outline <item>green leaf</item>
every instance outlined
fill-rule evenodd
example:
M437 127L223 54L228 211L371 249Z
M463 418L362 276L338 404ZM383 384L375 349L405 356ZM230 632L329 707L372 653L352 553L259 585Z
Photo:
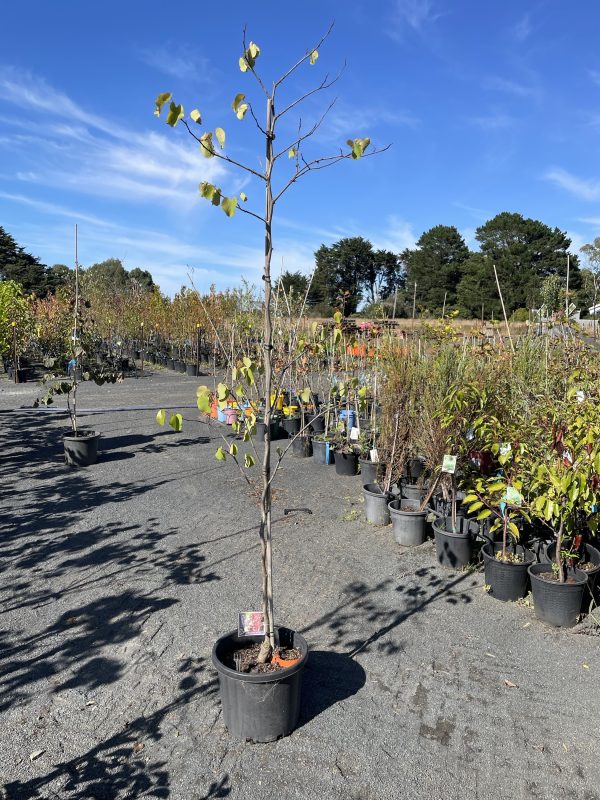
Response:
M224 461L226 460L226 456L221 446L216 450L215 454L215 458L219 461Z
M159 425L164 426L166 418L166 410L164 409L160 409L156 415L156 420Z
M255 465L255 460L253 456L251 454L247 453L246 453L244 459L244 464L246 468L250 468Z
M208 200L212 200L215 193L220 191L214 185L205 181L199 184L199 190L202 197Z
M357 159L363 156L364 152L370 143L370 138L357 138L353 140L347 140L347 144L351 147L351 155L353 159Z
M219 144L222 150L224 148L225 140L225 134L224 130L220 127L215 128L215 135Z
M477 516L476 520L481 520L486 519L491 516L492 513L490 509L484 509L484 510L480 512Z
M183 421L181 413L174 413L169 420L169 424L175 432L180 432L182 429L182 425Z
M203 394L198 395L197 401L197 405L199 409L202 413L209 414L211 409L210 398L208 394Z
M248 104L244 103L239 106L239 107L236 113L236 115L239 120L243 119L248 109Z
M298 396L304 404L308 404L310 402L311 392L310 388L308 386L298 393Z
M235 443L231 443L229 450L229 453L233 456L237 456L238 450L237 446Z
M200 125L202 121L200 112L198 109L194 109L190 114L190 118L195 122Z
M223 383L219 383L217 387L217 397L219 401L225 401L229 393L227 385Z
M202 154L205 158L211 158L215 155L214 146L212 140L212 132L205 132L200 138L200 147Z
M224 197L221 202L221 207L225 213L229 217L233 217L237 206L237 197Z
M235 97L232 103L232 107L233 111L237 113L238 109L242 102L245 98L245 94L243 93L238 93Z
M288 152L288 158L294 158L296 154L296 152L295 148L291 148Z
M333 315L333 320L334 318L335 323L339 325L342 321L343 317L342 313L340 311L336 311Z
M163 105L171 100L172 96L171 92L166 92L158 95L155 101L156 108L154 112L155 116L160 116Z
M167 124L172 127L176 126L180 119L184 118L184 110L181 104L176 105L174 102L171 102L166 120Z
M243 363L246 368L250 368L254 365L252 361L248 356L244 356L243 359Z
M316 50L313 50L310 56L310 64L313 65L315 64L319 56L318 50L314 49Z

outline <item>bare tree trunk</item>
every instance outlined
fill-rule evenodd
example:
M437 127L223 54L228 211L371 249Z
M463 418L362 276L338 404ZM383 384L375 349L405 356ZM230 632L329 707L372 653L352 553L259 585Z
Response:
M263 278L265 290L265 299L263 327L263 336L265 384L265 444L262 469L263 485L261 499L261 549L263 580L263 609L267 639L270 647L263 647L261 655L266 662L275 644L273 612L272 559L271 516L271 488L270 484L271 472L270 458L271 450L271 422L273 407L271 401L272 379L273 368L272 363L271 274L273 201L271 179L273 164L273 152L274 100L270 95L267 99L266 138L266 172L265 221L265 262Z

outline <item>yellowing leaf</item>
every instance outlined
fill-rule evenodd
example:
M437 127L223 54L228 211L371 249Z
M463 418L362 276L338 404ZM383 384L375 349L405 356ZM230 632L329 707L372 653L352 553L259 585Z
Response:
M156 415L156 420L158 424L162 426L165 424L166 416L166 410L164 409L160 409Z
M208 394L203 393L203 394L198 395L197 402L198 409L203 413L208 414L210 413L211 407L210 402L210 398Z
M319 54L317 50L313 50L310 56L310 64L313 65L315 64L319 56Z
M232 442L229 449L229 453L233 456L237 456L238 450L237 446L236 444Z
M221 446L215 451L215 456L216 460L220 461L224 461L226 460L226 456Z
M240 57L239 62L239 67L242 72L246 72L249 68L245 58L244 57Z
M370 138L357 138L353 140L348 140L347 143L351 148L351 155L353 159L357 159L363 156L364 152L370 143Z
M198 109L194 109L190 114L190 118L195 122L200 125L202 121L201 118L201 114L199 110Z
M217 397L219 401L225 401L229 393L227 385L223 383L219 383L217 387Z
M241 93L238 93L235 97L232 103L232 108L234 112L237 112L240 105L245 98L245 94Z
M173 102L171 102L166 120L167 124L172 127L176 126L180 119L184 118L184 110L182 105L177 105Z
M295 148L291 148L288 152L288 158L294 158L295 154L296 156L296 152Z
M243 119L248 109L248 104L244 103L242 103L237 110L236 115L239 120Z
M160 116L163 105L171 100L172 96L171 92L166 92L158 95L155 101L156 108L154 112L155 116Z
M169 420L169 424L175 432L180 432L182 429L182 423L183 421L181 413L174 413Z
M298 393L298 396L302 402L302 403L306 404L310 402L311 392L310 388L308 386Z
M200 138L200 148L203 156L207 158L211 158L215 155L214 146L212 140L212 132L205 132Z
M211 201L216 191L219 191L214 185L208 182L202 182L199 186L199 190L202 197Z
M235 214L235 210L237 206L237 197L229 197L231 198L224 197L221 202L221 207L227 216L231 217Z
M247 199L247 195L243 192L240 192L240 200L244 202L246 202L248 198Z
M255 463L255 459L254 458L251 454L247 453L245 454L244 463L245 467L248 468L252 467Z
M223 129L219 127L218 126L215 130L215 135L219 144L222 150L224 148L225 140L225 133Z

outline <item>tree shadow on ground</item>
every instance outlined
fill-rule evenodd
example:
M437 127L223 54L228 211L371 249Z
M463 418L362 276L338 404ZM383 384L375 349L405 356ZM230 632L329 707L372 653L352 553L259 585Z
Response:
M356 694L366 684L366 674L363 668L356 660L344 653L338 653L333 651L311 650L309 656L308 663L304 669L299 727L305 725L324 711Z
M217 678L208 678L206 661L199 659L186 659L179 667L179 690L174 699L149 715L141 715L128 724L126 728L98 744L82 755L54 765L47 774L25 781L13 781L4 786L6 800L40 800L51 797L92 798L96 800L115 800L119 798L168 798L170 794L170 775L167 761L149 758L151 742L160 742L164 735L161 727L165 718L178 711L182 712L197 699L205 699L216 695L218 685ZM227 797L231 791L228 774L207 786L205 794L193 795L207 799ZM203 791L199 786L194 791Z

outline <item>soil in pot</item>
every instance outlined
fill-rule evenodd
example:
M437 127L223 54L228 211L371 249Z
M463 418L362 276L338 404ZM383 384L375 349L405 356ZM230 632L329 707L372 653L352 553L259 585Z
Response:
M423 544L426 538L426 523L427 511L420 511L419 506L415 501L406 499L400 500L396 499L389 503L389 509L391 517L393 533L396 541L399 545L406 546L417 546Z
M65 462L68 466L77 467L84 467L96 463L98 455L98 445L100 436L99 432L84 430L79 430L76 434L72 433L64 436L64 454Z
M526 549L521 545L509 546L507 550L507 561L501 560L502 544L487 542L482 549L485 568L485 583L488 588L488 593L496 599L503 601L515 601L525 596L527 592L528 582L528 567L536 560L533 552Z
M464 518L458 518L456 531L452 531L452 519L439 519L433 523L433 528L438 562L443 566L454 569L460 569L466 566L471 560L473 549L473 540L468 520Z
M575 625L580 613L584 592L588 577L586 573L580 570L568 570L565 583L560 583L552 569L552 564L543 563L531 565L528 570L531 580L535 617L548 624L557 627L571 627Z
M591 545L585 543L585 561L581 562L576 560L575 564L576 568L586 573L588 577L588 586L593 592L598 583L598 576L600 573L600 551ZM552 542L546 546L545 555L548 562L553 562L555 557L556 547L556 542Z
M336 474L344 476L352 476L357 474L358 461L358 457L356 453L344 453L336 449L335 454L335 462Z
M290 665L260 672L236 672L233 656L236 651L243 650L250 644L260 644L262 637L239 637L236 631L222 637L215 643L212 653L212 662L218 673L224 724L232 735L241 740L257 742L271 742L292 732L297 725L300 708L302 673L308 658L308 644L300 634L286 629L278 628L279 640L283 649L282 656L289 655L290 650L299 652L300 658Z
M365 516L368 523L377 526L386 526L390 524L390 514L388 506L390 497L388 493L383 492L381 488L375 483L371 483L363 486L363 491L365 511Z

